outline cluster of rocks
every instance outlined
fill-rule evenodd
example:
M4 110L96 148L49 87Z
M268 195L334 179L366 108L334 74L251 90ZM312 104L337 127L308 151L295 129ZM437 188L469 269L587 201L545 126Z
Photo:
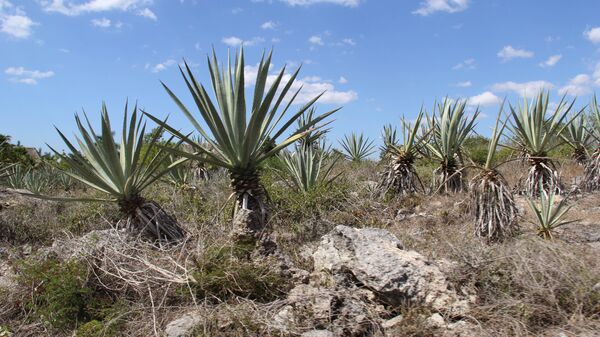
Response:
M427 308L428 316L423 318L426 326L444 336L476 336L475 327L461 319L467 315L472 298L457 293L451 286L438 265L415 251L406 250L398 239L386 230L370 228L361 229L340 225L323 237L312 254L314 269L305 282L297 284L289 293L283 307L274 317L270 325L275 330L292 335L300 334L305 337L348 336L396 336L401 333L403 318L399 310L401 306L413 305ZM189 313L167 325L166 336L173 337L185 336L199 319L197 315Z

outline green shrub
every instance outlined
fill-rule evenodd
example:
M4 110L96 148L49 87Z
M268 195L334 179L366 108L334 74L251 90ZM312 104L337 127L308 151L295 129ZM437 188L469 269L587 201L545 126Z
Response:
M196 296L200 298L215 298L225 301L233 297L242 297L261 302L269 302L278 298L286 292L289 282L283 278L273 265L266 260L251 261L250 254L254 249L254 245L239 244L231 246L209 248L197 263L197 269L192 274L195 281L193 288Z
M18 281L21 285L31 289L31 295L24 304L25 308L33 311L38 318L53 328L64 330L72 329L85 322L91 321L89 325L82 326L83 331L92 331L95 325L94 321L106 320L110 323L104 324L101 330L105 333L115 326L121 321L112 319L121 309L108 294L94 287L89 281L89 272L87 266L81 262L73 260L67 261L62 261L55 258L50 258L42 261L24 260L17 263L18 275ZM96 336L92 334L77 334L83 336Z
M470 136L465 139L463 146L468 156L477 164L481 165L485 164L487 156L489 139L485 137L481 136Z

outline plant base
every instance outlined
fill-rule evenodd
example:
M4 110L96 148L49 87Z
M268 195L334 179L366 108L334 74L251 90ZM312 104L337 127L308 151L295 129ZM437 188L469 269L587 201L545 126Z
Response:
M136 231L144 233L156 240L167 242L174 242L182 240L185 236L185 231L181 228L176 219L165 211L154 201L145 201L140 206L136 207L134 212L130 217L130 224Z
M470 185L471 195L471 207L475 220L475 235L485 239L489 242L498 242L515 235L519 231L517 220L518 211L516 207L512 193L504 180L494 171L481 173L472 180Z

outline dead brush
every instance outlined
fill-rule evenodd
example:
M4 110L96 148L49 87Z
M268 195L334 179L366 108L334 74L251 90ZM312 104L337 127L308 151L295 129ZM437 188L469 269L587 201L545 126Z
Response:
M593 290L594 285L600 280L600 263L589 251L586 247L580 247L560 241L549 241L534 239L514 241L505 245L483 246L476 249L469 247L461 247L464 263L451 276L453 283L468 288L473 287L477 290L478 304L471 311L471 318L481 325L487 333L482 335L508 336L541 335L544 330L551 326L561 326L578 325L582 331L593 332L593 319L600 314L600 292Z

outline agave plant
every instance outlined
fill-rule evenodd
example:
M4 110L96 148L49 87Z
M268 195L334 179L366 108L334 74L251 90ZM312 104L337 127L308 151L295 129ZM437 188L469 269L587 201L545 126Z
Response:
M118 145L112 131L106 107L103 103L101 117L101 134L97 135L86 115L85 118L88 128L86 129L79 116L74 116L81 136L76 138L79 150L67 138L61 131L56 129L71 153L67 155L58 151L51 147L50 148L66 165L69 169L56 168L80 182L108 195L107 199L94 198L82 199L61 199L69 201L108 201L118 203L121 212L126 217L129 228L149 235L158 240L165 241L175 241L184 238L184 232L173 217L168 214L155 202L144 199L140 193L168 172L164 167L164 150L154 151L159 136L153 137L149 142L143 141L146 125L138 115L137 105L128 120L127 104L125 108L121 141ZM147 150L142 154L143 146Z
M524 193L536 197L540 189L540 182L545 191L555 190L560 194L560 178L552 160L548 157L548 153L554 148L562 144L560 136L570 123L567 117L573 106L574 100L570 103L566 101L564 95L552 114L548 114L549 93L540 92L532 104L524 97L524 104L517 109L510 105L511 122L509 126L515 146L515 150L524 152L529 168L528 175L524 187ZM576 118L579 114L574 114L572 118Z
M8 170L7 176L6 183L10 188L15 189L25 189L25 183L26 177L29 171L29 170L25 169L19 164L13 164Z
M426 145L427 151L435 160L439 161L440 165L434 172L434 186L438 191L451 192L458 192L464 190L463 174L461 166L464 164L462 158L462 147L465 140L474 129L475 122L480 113L478 108L470 117L465 110L466 106L466 100L457 100L454 102L446 98L443 102L436 105L437 111L428 119L429 129L431 133L429 142Z
M321 184L329 184L340 175L332 175L332 171L339 157L333 158L329 160L327 154L323 151L309 147L298 145L294 153L284 152L279 155L284 165L285 170L291 179L292 187L303 193L308 192L315 187Z
M600 190L600 110L595 94L589 106L591 120L588 126L588 133L594 140L596 144L596 148L585 165L584 176L582 184L585 190L589 191Z
M587 122L585 116L580 112L578 117L572 119L565 129L561 137L567 145L572 148L573 152L572 156L576 163L580 165L585 165L589 156L587 150L589 144L592 137L588 131Z
M539 236L545 239L553 239L554 235L553 231L557 228L577 221L577 220L564 221L563 219L566 214L572 207L566 204L566 198L561 200L554 208L555 192L553 189L549 193L543 189L543 184L539 183L539 204L531 197L527 199L530 207L535 216L538 235Z
M479 171L472 179L470 183L470 188L471 210L475 219L475 235L479 237L484 238L489 242L494 242L501 241L516 234L519 229L517 219L518 211L513 196L512 192L505 179L497 169L502 163L496 163L495 159L500 139L506 126L506 122L499 125L504 103L502 103L499 114L489 142L487 155L485 163L481 166L477 167Z
M268 213L265 191L260 181L259 170L260 163L276 154L282 149L303 137L309 132L319 128L317 124L339 109L330 111L312 119L275 145L265 150L264 144L269 140L276 142L300 116L311 108L321 95L312 99L301 107L281 125L282 120L298 96L300 89L291 94L290 90L300 70L286 76L285 67L275 76L268 76L272 53L261 58L254 86L253 101L248 113L245 94L244 55L243 49L237 54L234 67L229 60L227 67L219 67L215 51L208 62L216 103L215 105L203 85L198 82L187 64L180 71L208 130L201 126L198 120L173 92L163 83L164 88L207 143L197 142L155 117L149 116L174 135L193 148L193 154L173 148L169 151L181 157L205 162L228 170L236 203L234 222L236 228L234 233L238 240L254 240L264 238ZM270 85L267 89L268 78Z
M340 146L341 145L344 151L345 156L350 160L354 162L359 162L365 160L369 156L375 152L374 149L373 141L364 136L362 133L358 134L353 132L349 135L345 135L343 139L340 142Z
M310 147L318 151L320 144L321 140L329 130L327 129L321 128L317 130L310 130L306 132L306 136L298 140L301 146L306 148ZM316 115L316 107L311 107L308 111L303 114L298 118L297 125L298 129L302 129L306 130L306 126L310 124L314 119Z
M380 153L380 157L383 158L387 156L390 152L391 147L397 145L399 141L396 127L390 124L388 124L383 127L381 135L382 135L383 144L379 147Z
M388 150L388 154L390 161L381 175L381 179L376 188L376 192L381 196L391 193L395 196L415 193L420 189L422 192L424 189L415 169L414 164L419 155L421 149L424 145L426 141L426 134L419 138L419 133L423 116L423 112L421 109L413 125L402 118L402 145L390 144Z
M173 185L179 189L194 189L191 183L192 179L192 172L190 167L185 163L181 162L170 169L169 171L165 176L165 180ZM178 158L170 153L166 160L169 166L179 161L182 158Z

